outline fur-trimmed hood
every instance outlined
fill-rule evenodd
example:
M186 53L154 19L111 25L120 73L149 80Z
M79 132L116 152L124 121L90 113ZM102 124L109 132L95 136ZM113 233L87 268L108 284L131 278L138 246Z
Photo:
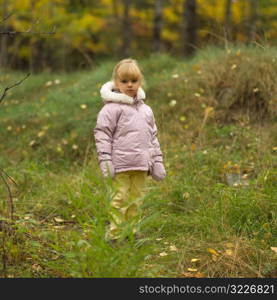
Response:
M109 102L114 102L128 104L134 104L136 100L144 100L145 98L145 93L144 91L140 86L137 93L136 99L125 94L121 93L115 91L116 87L113 81L108 81L110 82L107 82L101 87L100 92L101 97L104 103Z

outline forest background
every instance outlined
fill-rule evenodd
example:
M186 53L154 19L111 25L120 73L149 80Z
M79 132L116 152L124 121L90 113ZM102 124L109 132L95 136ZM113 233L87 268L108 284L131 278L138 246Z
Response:
M276 44L277 32L277 8L276 1L272 0L179 0L86 0L77 1L71 0L12 0L0 0L2 23L1 53L0 58L1 66L8 66L15 69L28 69L32 71L51 70L61 70L65 71L94 66L99 58L108 58L132 56L141 57L146 56L155 51L164 51L174 55L186 56L207 45L223 45L227 42L240 43L249 43L253 42L270 45Z

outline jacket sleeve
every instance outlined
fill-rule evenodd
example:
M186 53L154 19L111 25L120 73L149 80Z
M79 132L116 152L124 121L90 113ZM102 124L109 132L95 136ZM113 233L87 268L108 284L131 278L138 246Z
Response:
M153 128L152 141L154 153L153 154L153 165L151 169L150 170L150 174L154 180L159 181L163 180L166 176L166 171L164 167L163 160L162 152L161 151L159 142L157 136L157 127L155 122L154 115L153 116Z
M159 142L157 136L157 128L154 116L152 113L153 117L153 125L152 142L154 150L154 163L159 162L163 162L163 158L162 153L161 151Z
M96 145L96 149L98 154L98 160L99 162L103 161L112 160L112 153L113 135L117 124L118 116L117 118L118 113L118 109L113 106L109 104L106 104L99 113L97 117L97 121L96 125L94 129L94 136Z

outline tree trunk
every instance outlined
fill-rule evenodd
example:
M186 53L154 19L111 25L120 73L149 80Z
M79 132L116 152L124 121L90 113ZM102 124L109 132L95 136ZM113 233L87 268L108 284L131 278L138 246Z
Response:
M44 53L44 57L45 57L43 69L48 71L52 71L53 69L53 65L57 64L56 63L56 60L59 59L58 57L53 50L53 44L55 48L56 42L53 43L51 39L46 39L45 42ZM48 6L48 18L51 20L53 20L56 13L56 6L55 1L49 1ZM62 42L64 45L64 46L69 48L66 42L67 33L65 33L64 38L63 36ZM67 66L65 66L70 68L70 64L71 60L68 60Z
M29 67L29 71L32 73L34 71L34 67L35 63L34 64L35 56L35 38L36 37L32 36L30 38L30 50ZM32 0L30 4L31 12L31 29L35 22L34 17L35 6L35 2Z
M256 24L258 19L258 0L249 0L250 4L250 16L249 27L248 38L248 42L252 42L256 40L256 36L257 28Z
M1 35L1 36L0 61L0 66L3 68L7 66L8 64L7 60L8 56L7 51L8 48L7 41L8 36L5 34ZM4 33L6 31L8 26L7 25L6 26L7 22L5 19L6 16L7 18L8 12L8 0L4 0L2 6L3 12L2 14L3 24L2 28Z
M228 41L232 40L232 0L226 0L225 5L225 22L226 38Z
M118 0L113 0L112 3L113 16L116 21L118 21L119 17L118 6Z
M130 52L131 34L131 24L129 15L130 5L130 0L123 0L123 6L124 10L122 24L122 37L123 35L122 46L121 55L124 57L128 57L130 56Z
M196 0L184 0L184 53L186 56L190 56L194 53L196 49L197 35L197 29L198 25L197 18L197 13L196 11L197 7Z
M155 0L154 21L153 19L153 50L157 52L159 52L161 49L161 38L162 24L162 20L163 0Z

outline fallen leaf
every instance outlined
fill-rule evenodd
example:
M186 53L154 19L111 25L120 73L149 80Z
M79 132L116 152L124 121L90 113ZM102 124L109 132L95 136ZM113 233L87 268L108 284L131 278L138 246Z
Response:
M173 100L170 101L169 105L170 107L174 107L177 103L177 101L173 99Z
M193 272L197 272L197 269L195 268L187 268L188 271Z
M200 259L194 258L190 260L192 261L191 262L195 263L196 262L200 261Z
M56 149L58 152L62 152L62 149L59 145Z
M42 267L41 266L37 264L33 264L32 267L33 270L38 272L42 270Z
M33 140L29 143L29 147L30 145L31 147L35 145L37 143L35 142L37 141Z
M200 272L197 272L195 275L196 278L203 278L204 276L204 274Z
M275 252L276 255L277 253L277 247L271 247L271 250Z
M216 255L212 255L212 260L216 262L218 258L217 257Z
M183 272L179 275L181 275L181 277L190 278L203 278L204 276L204 274L200 272L195 272L197 273L193 272Z
M231 256L233 255L233 251L229 249L228 249L225 251L226 255Z
M170 247L170 251L178 251L178 250L175 245L171 245Z
M41 131L39 132L38 132L37 136L39 137L43 137L45 135L45 131Z
M65 228L65 226L64 225L61 225L57 226L53 226L54 229L58 229L59 230Z
M196 150L196 146L197 145L193 144L191 146L191 151L195 151Z
M204 115L207 116L212 113L214 112L214 108L210 106L209 106L205 108Z
M163 256L167 256L168 254L165 252L161 252L163 253L158 254L163 257Z
M59 217L56 217L54 218L55 222L61 223L65 221L63 219Z
M188 192L184 192L183 194L183 198L186 199L187 199L191 196L190 195Z
M207 248L207 251L211 254L217 256L219 256L219 253L215 250L211 248Z
M187 277L188 278L194 277L192 273L186 272L182 272L180 275L183 277Z

